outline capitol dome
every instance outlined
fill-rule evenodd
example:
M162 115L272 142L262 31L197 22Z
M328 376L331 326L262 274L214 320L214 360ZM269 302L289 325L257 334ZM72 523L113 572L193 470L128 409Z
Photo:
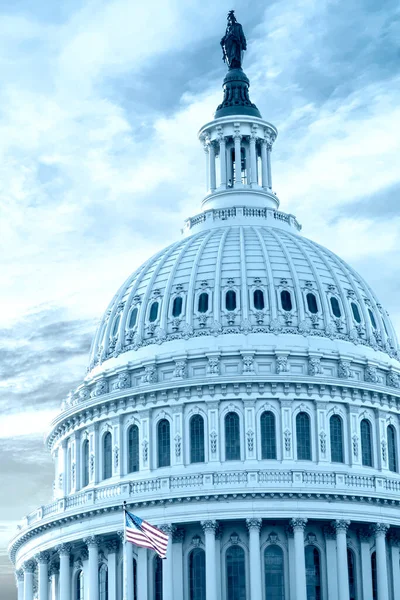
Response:
M24 517L8 549L16 570L19 600L396 600L400 586L400 364L396 335L388 315L367 283L337 255L302 236L297 218L280 210L280 201L272 189L271 151L278 132L249 99L249 80L240 67L246 45L243 31L231 12L222 45L229 69L224 81L224 98L213 119L201 128L198 136L205 150L207 191L198 214L184 222L183 237L145 262L118 290L100 322L93 341L88 370L81 384L67 396L45 439L55 467L53 500ZM162 561L153 551L124 542L122 505L125 501L130 511L169 534L167 557Z

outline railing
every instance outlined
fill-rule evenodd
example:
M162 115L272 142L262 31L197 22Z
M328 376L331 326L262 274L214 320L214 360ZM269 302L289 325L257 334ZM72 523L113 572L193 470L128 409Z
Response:
M190 229L207 221L210 219L213 221L224 220L243 217L250 218L258 218L266 220L273 219L283 222L297 230L301 230L301 226L293 215L288 214L272 209L252 207L230 207L232 208L211 209L186 220L186 228Z

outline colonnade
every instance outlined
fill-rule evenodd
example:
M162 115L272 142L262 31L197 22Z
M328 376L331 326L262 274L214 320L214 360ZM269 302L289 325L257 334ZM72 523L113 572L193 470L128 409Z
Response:
M127 543L121 551L118 537L105 541L103 537L91 536L73 544L60 544L51 551L41 552L32 559L25 562L17 573L18 600L98 600L100 595L99 584L99 564L106 548L108 600L133 600L156 600L155 586L149 565L150 552ZM353 526L358 533L358 554L362 572L358 574L359 600L392 600L400 586L400 538L390 535L391 544L386 544L389 525L382 523L361 527L356 522ZM348 561L348 530L350 522L346 520L336 520L324 526L328 600L350 600ZM287 522L288 560L291 584L285 591L285 599L308 600L305 552L305 547L311 543L304 533L309 529L307 518L297 517ZM185 593L184 556L189 554L183 545L185 529L165 524L162 528L170 533L170 544L166 558L162 565L162 590L164 600L191 600ZM205 587L207 600L221 600L220 592L223 580L221 574L221 532L224 521L204 520L201 524L205 541L198 541L205 551ZM252 600L264 600L263 543L261 536L262 528L270 525L269 521L250 517L246 522L247 531L248 597ZM78 564L84 575L84 596L77 595L76 577ZM373 596L373 580L371 561L371 547L376 554L376 575L373 579L377 590ZM118 583L118 563L123 554L123 590ZM135 556L138 576L135 584L132 565Z

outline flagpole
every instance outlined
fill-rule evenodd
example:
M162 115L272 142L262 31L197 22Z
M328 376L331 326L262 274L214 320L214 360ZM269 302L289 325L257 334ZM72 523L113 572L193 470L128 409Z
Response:
M128 566L127 562L126 539L126 501L124 501L123 504L124 531L123 552L123 600L128 600L128 589L127 572Z

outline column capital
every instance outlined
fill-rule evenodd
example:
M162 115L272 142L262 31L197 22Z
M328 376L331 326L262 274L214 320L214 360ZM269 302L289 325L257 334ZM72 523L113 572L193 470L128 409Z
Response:
M247 519L246 520L246 524L249 531L254 530L260 531L262 526L262 519L260 518L249 518Z
M50 564L49 571L49 575L50 577L58 574L59 572L59 564L55 562L53 562Z
M357 532L360 542L369 542L371 537L371 533L370 529L366 527L362 527L362 528L357 529Z
M24 572L22 568L17 570L16 569L15 575L16 581L19 582L23 581L24 579Z
M218 524L216 520L205 520L200 523L203 529L204 533L211 532L215 534L218 528Z
M33 573L35 569L36 564L34 560L29 560L22 564L22 569L24 572L25 573Z
M94 547L98 547L100 542L99 538L97 536L91 535L93 536L89 536L83 539L83 541L87 546L89 549Z
M159 526L159 529L169 536L173 537L174 534L176 530L176 526L172 524L168 523L167 524L163 524Z
M332 521L331 526L335 529L336 533L337 534L341 532L347 533L348 528L350 524L350 521L344 520L334 520L336 521Z
M336 533L335 528L331 525L327 525L323 527L323 531L324 533L325 539L335 539L336 537Z
M125 534L123 530L122 531L118 531L117 534L118 537L121 543L123 544L125 540Z
M172 542L175 543L181 543L184 541L185 535L185 529L181 528L175 528L175 529L172 535Z
M69 556L71 551L71 544L65 543L61 543L55 547L55 549L61 558L61 556Z
M40 552L34 557L37 563L40 564L48 564L50 559L50 553L46 551L42 552Z
M292 518L290 521L290 525L291 525L294 531L302 531L304 532L308 519L306 518Z
M372 526L372 530L375 536L377 537L381 536L386 537L387 532L391 526L384 523L377 523Z
M119 539L111 539L113 540L109 540L106 544L106 547L109 554L111 553L115 553L118 551L119 547Z

